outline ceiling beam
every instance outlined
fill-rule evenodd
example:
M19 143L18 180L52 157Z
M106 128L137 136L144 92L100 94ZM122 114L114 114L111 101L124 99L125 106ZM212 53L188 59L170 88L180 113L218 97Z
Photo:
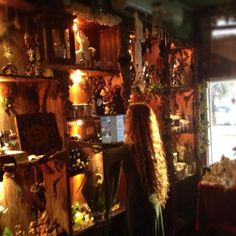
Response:
M0 0L0 5L1 5L5 6L19 9L27 11L32 10L33 6L28 3L27 3L23 0Z

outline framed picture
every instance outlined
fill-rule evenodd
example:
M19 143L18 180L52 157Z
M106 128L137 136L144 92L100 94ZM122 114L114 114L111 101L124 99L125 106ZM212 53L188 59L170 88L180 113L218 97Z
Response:
M62 140L60 136L55 117L54 113L33 113L35 114L30 114L16 115L15 118L16 130L19 141L20 149L27 152L30 154L40 155L55 151L62 149Z

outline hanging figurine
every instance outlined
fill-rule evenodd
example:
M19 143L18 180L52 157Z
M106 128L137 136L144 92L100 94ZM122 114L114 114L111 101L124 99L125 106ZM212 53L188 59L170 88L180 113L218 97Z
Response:
M29 62L30 62L26 70L26 74L30 76L38 76L42 75L42 70L40 60L40 56L38 43L34 36L32 34L26 33L24 35L24 42L26 46L27 51L25 52L27 53L29 58Z

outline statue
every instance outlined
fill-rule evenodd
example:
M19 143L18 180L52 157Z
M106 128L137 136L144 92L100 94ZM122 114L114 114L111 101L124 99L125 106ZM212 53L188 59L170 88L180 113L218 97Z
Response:
M118 86L114 88L114 92L112 98L113 105L114 109L114 112L117 114L125 114L125 109L124 100L121 94L121 88L122 87Z
M8 61L7 65L6 65L1 69L2 73L2 74L11 75L16 75L18 73L18 69L17 68L13 63L12 60L13 62L13 52L10 46L8 46L4 45L4 49L5 51L4 56L7 60Z
M92 47L90 47L90 44L88 38L82 31L78 31L77 36L76 34L76 39L79 44L79 50L76 51L76 63L80 64L82 67L87 68L91 68L93 65L93 59L96 52L96 49Z

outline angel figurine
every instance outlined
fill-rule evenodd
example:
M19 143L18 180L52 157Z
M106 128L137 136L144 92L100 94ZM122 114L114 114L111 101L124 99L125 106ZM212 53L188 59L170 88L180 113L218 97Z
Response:
M25 52L27 53L29 58L29 62L30 62L26 70L26 74L32 76L38 76L42 74L42 70L40 61L41 57L40 56L39 49L37 41L33 35L28 33L25 33L24 36L24 40L26 47L27 51Z
M78 31L77 35L76 36L76 40L78 41L79 45L79 50L76 51L76 63L80 64L81 65L86 68L91 68L93 64L93 59L96 52L96 49L92 47L90 47L90 43L87 36L81 31Z
M4 49L5 51L4 56L7 60L8 61L7 65L5 65L2 69L2 74L13 75L17 74L18 70L16 66L12 63L13 57L13 52L10 46L8 46L4 45Z

